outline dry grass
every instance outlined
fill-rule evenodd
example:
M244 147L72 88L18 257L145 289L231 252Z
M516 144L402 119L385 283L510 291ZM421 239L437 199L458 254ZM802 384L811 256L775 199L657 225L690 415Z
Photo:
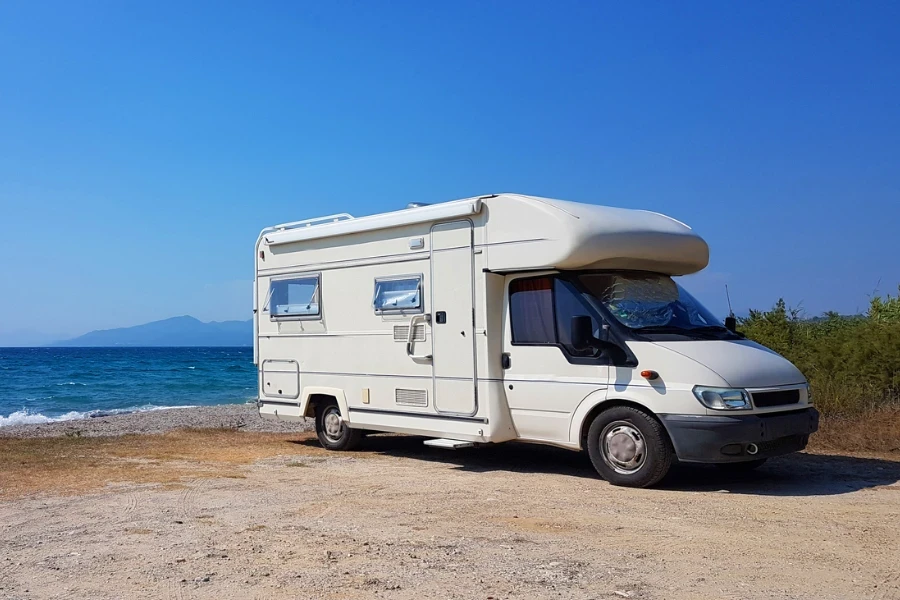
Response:
M0 454L3 458L0 470L0 499L39 494L77 494L99 489L111 484L126 483L160 484L167 489L177 489L183 480L207 477L244 478L243 467L260 459L282 456L294 457L285 465L293 467L307 467L298 457L325 455L326 451L310 441L315 437L312 433L293 434L251 433L232 430L202 429L186 429L159 435L132 435L113 437L0 438ZM822 418L819 432L812 437L810 447L812 452L876 454L889 459L900 460L900 408L883 408L852 417L826 416ZM364 455L371 457L378 453L369 452Z
M810 450L828 452L873 453L886 455L887 458L900 459L900 408L890 407L869 410L859 415L847 416L825 416L821 418L819 432L811 437Z
M313 446L294 443L309 438L310 434L282 434L248 433L230 430L199 429L175 431L160 435L134 435L90 438L68 437L25 439L0 438L0 454L3 458L0 474L0 498L46 493L63 494L77 494L117 483L154 483L176 486L185 478L215 477L242 478L241 467L260 459L283 455L318 454L326 452Z

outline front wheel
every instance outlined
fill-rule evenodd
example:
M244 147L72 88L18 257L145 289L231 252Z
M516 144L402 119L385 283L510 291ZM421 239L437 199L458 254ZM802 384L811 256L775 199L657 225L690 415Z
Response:
M626 406L617 406L605 410L596 416L590 426L587 437L587 450L593 466L601 476L613 485L629 487L649 487L659 482L668 472L673 461L674 453L666 432L658 421L641 410Z
M357 446L362 436L362 431L350 428L342 419L339 408L335 402L316 406L315 415L315 424L317 436L322 446L330 450L351 450Z

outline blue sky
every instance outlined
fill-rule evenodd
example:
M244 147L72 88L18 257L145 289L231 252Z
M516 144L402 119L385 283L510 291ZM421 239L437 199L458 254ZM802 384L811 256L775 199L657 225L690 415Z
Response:
M900 4L819 2L685 3L519 2L389 3L299 2L6 2L0 11L0 332L25 330L58 337L188 313L204 320L249 319L253 244L262 226L340 211L365 214L398 208L411 201L440 201L504 190L664 212L690 224L711 243L712 257L708 270L684 283L715 312L725 315L724 284L728 283L736 309L767 308L780 296L812 313L863 310L872 291L895 292L900 273L900 58Z

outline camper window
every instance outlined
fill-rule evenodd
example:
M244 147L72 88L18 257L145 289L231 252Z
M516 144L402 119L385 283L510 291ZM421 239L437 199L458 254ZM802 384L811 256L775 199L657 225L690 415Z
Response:
M269 297L264 310L269 310L271 319L288 319L317 318L320 314L320 275L273 280L270 284Z
M376 314L415 313L423 313L422 290L422 275L416 275L393 278L380 278L375 280L375 285L373 301L373 307Z

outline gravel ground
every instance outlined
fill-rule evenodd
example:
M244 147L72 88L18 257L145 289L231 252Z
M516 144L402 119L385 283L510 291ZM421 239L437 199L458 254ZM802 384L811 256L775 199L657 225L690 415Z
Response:
M192 474L167 484L116 484L82 495L20 497L0 504L0 598L185 599L418 599L422 598L495 599L568 598L586 600L629 598L686 599L900 598L900 464L888 460L801 454L774 461L755 473L738 477L707 468L682 469L656 490L614 488L596 477L583 455L553 448L512 444L458 451L425 448L417 437L369 436L359 453L329 453L319 448L311 432L284 440L284 453L222 471L209 462L154 461L155 468L190 469ZM253 444L258 435L235 432L233 444Z
M284 422L265 420L259 417L254 404L229 404L224 405L157 410L50 423L12 426L0 428L0 437L52 437L65 435L96 436L116 436L126 434L155 434L182 428L239 428L244 431L267 432L275 433L312 430L312 421L294 422Z
M115 459L138 470L162 469L175 474L163 483L112 482L88 492L63 495L47 493L0 501L0 599L63 598L285 599L441 598L522 599L547 598L741 599L848 598L900 600L900 463L882 458L799 454L772 461L757 472L737 476L706 467L678 468L655 490L616 489L597 477L584 455L549 447L509 444L453 451L423 447L421 438L385 435L368 436L359 452L333 453L322 450L310 431L277 438L243 431L299 431L310 423L288 425L259 420L252 406L236 405L163 411L4 429L2 435L44 437L80 431L83 437L160 432L179 427L226 427L221 459L206 442L196 460L184 460L184 451ZM274 448L265 458L240 463L229 452L263 445ZM168 449L172 436L128 439L149 443ZM106 441L83 439L72 446L81 454Z

